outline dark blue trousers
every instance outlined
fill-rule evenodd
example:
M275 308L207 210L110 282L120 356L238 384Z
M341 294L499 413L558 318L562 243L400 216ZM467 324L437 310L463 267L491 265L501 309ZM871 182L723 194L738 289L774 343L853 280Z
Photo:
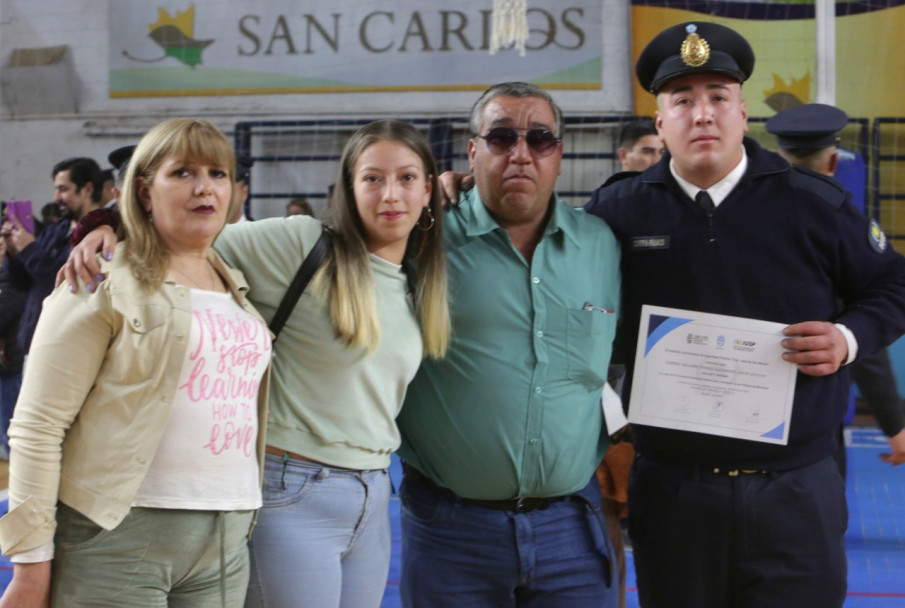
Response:
M640 456L633 465L629 491L629 531L633 542L635 567L641 605L645 608L775 608L804 606L830 608L842 606L846 592L846 564L843 539L848 521L844 485L836 462L830 457L800 469L781 472L729 475L704 467L663 465Z

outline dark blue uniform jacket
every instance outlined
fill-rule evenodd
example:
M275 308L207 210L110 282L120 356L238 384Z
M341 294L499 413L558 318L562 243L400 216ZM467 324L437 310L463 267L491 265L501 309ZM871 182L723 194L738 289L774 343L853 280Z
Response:
M594 193L585 210L606 220L622 244L623 316L614 359L625 361L628 370L624 395L628 404L641 305L648 304L765 320L787 324L816 320L844 323L855 335L861 356L880 350L905 332L905 259L887 243L883 250L877 231L871 231L870 220L851 205L849 193L833 180L803 169L792 169L786 161L746 138L748 169L739 184L708 218L681 189L669 171L670 154L648 170L608 182ZM778 445L642 426L633 428L638 452L661 462L750 469L784 470L807 465L835 452L835 434L846 409L849 379L844 367L836 374L817 378L798 373L788 446Z

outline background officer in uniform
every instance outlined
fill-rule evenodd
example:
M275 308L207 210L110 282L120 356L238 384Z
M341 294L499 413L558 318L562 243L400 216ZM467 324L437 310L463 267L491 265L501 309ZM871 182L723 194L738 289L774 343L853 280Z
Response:
M622 171L642 171L659 161L664 151L663 144L652 121L648 119L639 119L625 124L621 127L618 137L619 148L616 150Z
M716 606L842 606L847 588L843 537L847 524L844 484L833 456L850 386L846 364L885 347L905 331L905 260L889 247L882 232L850 204L848 192L831 179L790 167L786 161L746 137L747 113L740 87L754 69L754 54L747 41L731 29L712 23L683 23L657 34L640 55L635 69L642 87L658 97L656 125L668 151L660 162L638 175L631 174L597 190L586 209L606 220L623 246L623 318L618 346L627 363L626 396L631 394L633 363L624 353L635 353L642 303L786 323L783 359L799 366L787 446L643 425L632 425L637 451L629 492L629 521L641 604L646 608Z
M113 167L115 172L115 180L113 192L114 197L105 204L105 208L116 208L118 205L118 199L120 198L125 175L128 164L137 145L126 145L115 149L108 154L108 160Z
M777 136L781 155L793 165L801 166L830 177L834 177L840 158L837 150L838 134L848 123L848 116L840 109L830 105L813 103L797 106L780 112L766 122L766 130ZM872 355L861 357L850 366L850 374L877 420L881 429L887 437L891 452L880 454L881 459L893 465L905 463L905 409L898 390L887 350L883 349ZM844 475L845 451L841 445L841 462Z
M236 183L233 193L233 202L231 208L233 211L227 223L240 223L253 220L250 216L246 214L246 204L249 194L250 172L254 164L254 160L249 157L242 155L236 155Z

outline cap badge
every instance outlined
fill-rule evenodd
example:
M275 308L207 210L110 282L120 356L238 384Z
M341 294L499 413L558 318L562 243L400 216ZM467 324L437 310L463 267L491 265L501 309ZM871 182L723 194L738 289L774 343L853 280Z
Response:
M691 67L700 67L708 62L710 55L710 50L709 43L696 33L697 27L693 24L689 24L686 28L687 35L681 46L680 56L685 64Z

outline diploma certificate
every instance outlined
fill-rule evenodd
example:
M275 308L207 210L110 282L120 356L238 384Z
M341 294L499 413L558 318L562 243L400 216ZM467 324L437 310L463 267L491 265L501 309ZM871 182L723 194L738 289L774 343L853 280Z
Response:
M676 309L643 305L628 418L631 423L779 444L787 445L797 371L797 366L781 359L784 324Z

